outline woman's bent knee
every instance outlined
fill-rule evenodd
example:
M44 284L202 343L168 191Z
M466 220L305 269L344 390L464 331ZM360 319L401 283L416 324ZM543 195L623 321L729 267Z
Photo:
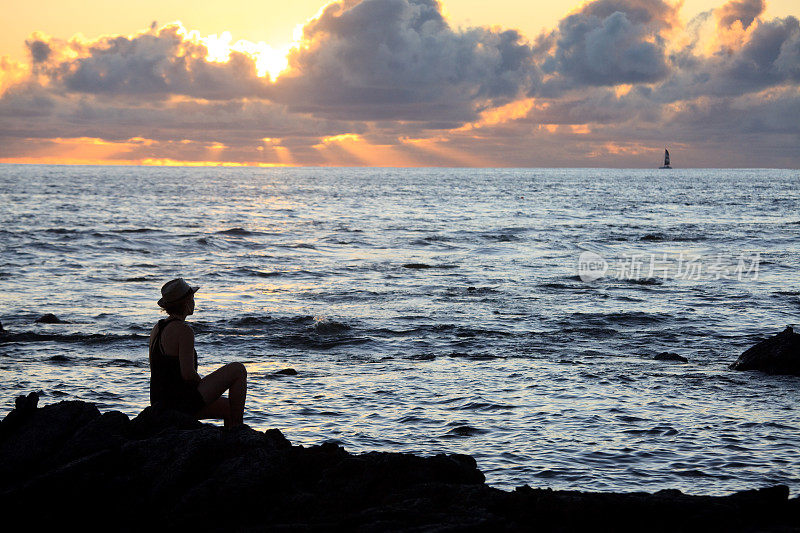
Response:
M240 377L246 378L247 374L246 367L242 363L238 362L234 362L227 365L233 371Z

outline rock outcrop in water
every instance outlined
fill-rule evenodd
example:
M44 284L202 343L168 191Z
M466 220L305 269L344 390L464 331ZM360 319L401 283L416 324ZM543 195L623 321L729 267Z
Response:
M522 487L510 492L488 487L471 456L448 454L425 458L408 454L375 452L354 455L331 443L306 448L291 445L276 428L261 433L246 427L231 431L199 422L177 412L148 408L132 420L118 411L100 413L93 404L70 400L38 408L38 396L34 393L17 399L16 407L0 424L0 506L5 524L24 523L26 529L40 530L45 527L122 530L196 528L203 530L299 530L398 531L636 530L663 531L686 530L786 531L800 527L800 501L788 498L787 486L745 491L724 497L688 496L675 489L648 494L587 493Z
M51 313L48 313L36 319L35 323L54 324L60 324L65 323L55 315Z
M800 334L794 332L792 327L787 327L784 331L753 346L740 355L736 362L729 366L732 370L759 370L771 374L784 374L800 376Z

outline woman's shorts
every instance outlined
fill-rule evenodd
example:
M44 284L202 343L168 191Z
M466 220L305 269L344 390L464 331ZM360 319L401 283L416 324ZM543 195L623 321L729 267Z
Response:
M181 388L163 399L164 406L173 409L192 415L196 414L206 405L204 399L197 389L197 384L192 382L184 382Z

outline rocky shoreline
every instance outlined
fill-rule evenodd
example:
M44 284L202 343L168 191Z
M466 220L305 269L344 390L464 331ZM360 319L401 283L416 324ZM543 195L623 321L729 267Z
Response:
M787 531L800 530L800 498L790 498L787 486L749 490L722 497L690 496L673 489L654 493L595 493L519 487L510 493L487 486L472 457L453 453L421 458L410 454L374 452L355 455L332 443L312 447L292 446L276 428L261 432L246 427L231 431L199 422L177 412L150 407L132 419L117 411L102 413L91 403L72 400L39 407L37 393L17 398L16 407L0 423L0 503L6 524L22 521L26 528L77 526L115 530L165 529L193 527L200 530L359 531L505 531L640 530Z

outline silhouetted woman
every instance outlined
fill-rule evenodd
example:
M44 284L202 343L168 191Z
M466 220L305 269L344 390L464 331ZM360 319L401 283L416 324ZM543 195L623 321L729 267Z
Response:
M224 419L226 427L242 425L247 385L247 371L242 363L229 363L201 379L197 372L197 354L194 348L194 334L192 329L185 321L186 317L193 314L195 305L194 296L199 287L191 287L182 277L168 282L161 289L162 297L157 303L169 314L168 318L159 320L152 331L149 344L149 357L151 373L150 396L152 404L160 403L165 406L194 416L199 419ZM229 391L229 397L222 396L225 391Z

